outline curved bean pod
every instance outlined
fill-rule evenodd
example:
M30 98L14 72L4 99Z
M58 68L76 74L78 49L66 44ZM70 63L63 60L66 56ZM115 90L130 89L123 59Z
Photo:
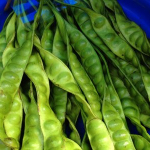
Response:
M53 110L58 119L61 123L62 124L64 123L66 114L66 110L67 96L67 92L60 88L54 85L52 88L53 104Z
M51 109L49 105L49 97L50 91L48 78L43 68L42 61L40 57L37 53L34 53L30 58L28 65L25 71L25 72L35 86L37 93L38 103L38 107L40 118L40 124L44 139L44 146L45 150L54 149L61 149L61 146L62 148L64 144L62 136L62 129L61 124Z
M52 53L66 64L68 63L67 50L67 48L64 42L63 41L63 40L58 27L57 26L54 38L53 46Z
M93 119L89 121L86 124L86 128L90 143L93 150L97 150L101 149L108 150L113 150L115 149L112 141L109 134L107 129L104 123L99 119Z
M52 52L53 44L54 34L52 29L50 29L51 24L52 26L53 21L53 19L47 26L44 30L41 41L41 45L44 49L49 51Z
M37 43L35 43L36 47L38 48L43 59L45 63L46 67L46 71L49 78L53 83L67 91L74 94L75 95L77 100L80 104L81 109L85 112L88 118L87 125L86 125L88 132L88 134L93 150L95 150L102 145L105 145L106 149L111 150L109 149L113 150L114 149L113 144L111 140L106 127L103 122L99 119L94 119L95 117L91 109L87 103L86 102L74 79L68 68L57 58L55 58L52 54L47 51L43 50L39 44ZM101 139L100 141L99 138L95 141L95 140L93 141L97 136L102 138ZM106 141L104 141L103 142L102 137L105 137ZM101 130L97 130L101 128L102 126L102 133ZM93 125L97 127L93 129ZM106 144L108 142L111 144Z
M58 86L63 89L75 95L77 100L78 100L81 105L81 106L85 112L87 116L91 117L91 116L93 117L94 115L90 107L86 101L79 88L68 67L60 60L52 54L49 52L43 49L38 43L34 43L35 45L38 49L46 66L45 65L45 69L49 79L57 86Z
M131 135L132 138L135 146L136 150L150 150L150 141L149 143L146 139L139 135Z
M131 21L127 18L123 12L123 11L120 6L116 5L115 6L115 14L118 26L121 32L125 38L130 44L132 46L136 49L143 53L147 55L150 55L150 46L146 37L146 35L142 29L135 23Z
M6 133L8 137L13 138L17 140L19 142L21 132L22 120L23 114L22 107L22 103L20 95L20 94L19 90L14 97L13 103L11 109L5 118L4 122L4 126Z
M76 52L78 53L82 61L82 63L84 67L92 81L95 86L98 93L99 93L100 97L103 97L105 86L105 82L103 73L101 63L95 51L84 35L78 30L72 27L66 22L66 27L71 44Z
M106 18L102 15L95 13L89 9L87 8L80 7L76 5L73 5L73 7L77 7L83 10L89 15L93 28L97 34L110 49L115 55L127 61L128 62L132 63L133 65L137 67L138 65L138 61L135 53L131 47L123 40L117 35L111 26ZM116 46L117 43L117 48Z
M71 68L73 74L75 78L75 79L82 90L92 110L96 117L100 118L101 119L102 119L102 115L100 111L101 107L101 105L100 98L93 84L88 76L86 72L78 60L75 54L70 50L68 53L69 53L68 58L69 56L69 64ZM83 77L84 75L84 79Z
M15 52L15 53L8 62L5 67L2 73L0 80L0 101L1 108L0 111L1 125L3 122L4 116L9 112L12 104L12 101L19 87L24 71L29 59L32 49L33 44L32 35L33 34L32 32L28 34L28 40L26 40L26 41L19 50ZM0 139L3 140L6 138L7 138L4 131L3 126L0 125L1 127ZM13 144L17 146L18 146L18 144L12 143ZM5 100L5 104L4 102ZM11 140L10 138L9 140Z
M6 40L8 44L9 42L9 40L10 42L15 33L15 26L16 18L16 14L14 13L11 18L6 27Z
M112 139L116 150L124 150L128 149L135 150L135 147L134 146L129 132L126 128L123 121L122 120L119 114L116 110L109 102L105 101L103 103L102 112L104 119L104 120L106 124Z
M20 17L18 17L17 20L18 25L17 30L17 41L20 47L21 45L22 47L22 45L26 40L28 31L27 33L27 31L24 24L23 23Z
M67 96L67 92L60 88L55 86L54 84L53 89L53 109L56 115L62 124L64 123L65 119L66 112ZM57 26L54 38L53 45L52 53L66 64L67 64L68 60L67 55L66 45L64 43L59 31L59 29Z
M122 80L117 77L112 76L112 79L117 92L120 98L124 112L125 116L130 119L132 123L136 126L140 134L148 140L150 141L150 136L147 132L144 126L141 125L140 120L140 114L139 109L136 104L131 97Z
M30 95L31 99L31 103L30 101L26 114L25 119L25 128L21 150L29 150L34 149L39 150L43 150L43 137L40 125L40 118L38 112L38 108L36 104L35 100L33 96L33 92L32 89L33 91L32 87L30 90L31 94L30 93L31 97Z

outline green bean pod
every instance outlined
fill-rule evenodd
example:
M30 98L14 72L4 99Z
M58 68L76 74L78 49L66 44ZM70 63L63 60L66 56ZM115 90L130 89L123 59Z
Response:
M41 44L44 49L49 51L52 52L53 44L54 35L53 30L49 27L52 25L53 21L53 19L47 26L44 30L41 40Z
M4 122L4 126L6 133L8 137L13 138L17 140L19 142L21 132L22 122L23 113L22 108L22 101L20 96L20 92L18 91L14 97L13 103L11 109L5 118Z
M140 114L140 120L143 125L148 128L150 128L150 116L144 114Z
M136 150L150 150L150 141L149 143L146 139L139 135L131 135L132 138L135 146Z
M111 10L112 11L114 11L114 5L115 5L117 1L115 0L103 0L105 4L105 6Z
M108 65L103 55L99 52L99 54L103 61L104 62L103 69L105 76L105 80L107 84L108 90L107 88L108 92L108 93L110 97L110 99L109 97L111 105L116 109L123 121L125 126L126 126L127 130L128 129L127 124L124 113L120 100L120 99L116 91L111 78L109 70Z
M9 43L14 35L15 33L15 26L16 18L16 14L14 13L11 18L6 27L6 39L7 43Z
M117 92L120 98L124 112L125 116L130 119L133 124L135 125L138 130L140 134L148 140L150 141L150 137L146 130L144 126L141 125L140 120L140 114L139 109L136 104L132 97L131 97L122 80L120 79L116 76L112 76L112 79Z
M18 25L17 30L17 41L20 47L21 45L22 47L22 44L26 41L27 37L27 33L28 33L25 27L25 26L22 21L20 17L18 17L17 20Z
M62 124L64 123L66 114L66 110L67 96L67 92L60 88L54 85L52 88L53 104L53 110L58 119L61 123Z
M105 86L105 82L103 73L101 63L98 57L98 56L93 48L84 35L78 30L72 27L66 22L66 27L70 41L70 42L74 49L79 55L82 61L82 63L84 67L92 81L95 86L98 93L99 93L100 97L103 97Z
M67 48L63 40L58 27L57 26L56 31L54 37L54 39L52 53L66 64L68 63L67 50Z
M33 89L30 89L31 95L30 93L31 102L30 102L26 113L25 120L25 128L21 150L29 150L34 149L39 150L43 150L43 137L40 125L40 117L38 113L38 108L33 95Z
M87 121L87 125L88 135L92 146L94 150L101 146L101 145L105 145L106 149L110 150L111 149L113 150L113 144L111 140L106 127L103 122L99 119L94 119L95 117L90 107L86 102L83 95L81 93L71 73L67 67L57 58L53 55L47 51L46 51L37 43L35 43L36 47L38 48L43 59L45 63L46 67L46 71L49 78L54 84L75 95L77 100L79 103L82 110L84 110L85 113L88 119ZM98 137L97 136L101 137L101 140L98 139L95 141L92 140ZM107 142L102 140L102 137L105 137L107 140ZM104 128L101 130L103 131L102 133L100 129L99 131L100 127ZM96 126L96 128L93 128L94 123ZM109 141L110 145L105 144Z
M79 88L69 69L61 60L56 57L51 53L43 49L39 44L40 43L35 42L35 45L38 49L40 53L45 64L45 69L49 79L57 86L58 86L63 89L70 93L74 94L81 105L80 105L83 109L85 112L87 116L91 117L95 116L94 115L90 107L87 102L86 102L84 97Z
M123 40L117 35L111 26L106 18L102 15L95 13L89 9L73 5L73 7L77 7L83 10L89 15L93 28L97 34L110 49L115 55L127 61L128 62L132 63L133 65L137 67L138 65L138 61L135 53L131 47ZM116 46L117 44L117 48Z
M104 100L102 110L103 115L105 123L106 123L108 129L114 144L116 150L124 150L128 149L135 150L135 147L134 146L129 132L126 128L123 121L122 120L119 114L113 106L108 102Z
M123 11L119 5L115 5L115 14L118 26L121 32L125 38L130 44L133 47L137 50L147 55L150 55L150 46L146 37L146 35L142 29L135 23L131 21L127 18L123 12Z
M86 72L78 60L75 54L70 50L69 53L68 58L69 56L69 64L71 68L71 70L78 84L82 90L90 106L93 111L93 112L95 115L97 117L101 119L102 119L102 115L100 111L101 109L101 105L100 98L92 82L88 76Z
M142 81L142 76L139 70L132 65L128 63L123 60L121 60L119 59L120 66L124 71L125 73L129 78L137 89L143 96L143 97L147 99L148 97L144 84L143 79ZM127 81L126 83L126 87L127 85L129 89L130 87L130 83L129 85ZM136 96L136 93L134 92L132 92L134 90L131 90L132 93L133 94L135 93Z
M62 149L60 148L64 145L62 135L62 131L61 124L51 109L49 105L49 97L50 91L48 78L43 68L42 60L41 60L40 56L36 53L34 53L30 58L30 60L27 67L25 71L27 75L33 83L35 86L37 92L38 106L39 113L40 117L40 124L44 139L44 148L45 150L54 149Z
M75 125L67 115L66 117L69 123L69 126L72 131L69 136L69 138L75 142L79 145L81 145L81 141L80 136L75 126Z
M53 99L53 108L54 112L59 120L63 124L65 120L66 111L67 97L67 92L60 88L55 86L54 84L53 89L53 93L52 91ZM52 53L66 64L67 64L68 61L67 54L66 46L63 41L59 31L59 29L57 26L56 31L54 37Z
M89 120L86 124L86 129L89 139L91 146L93 150L97 150L101 149L104 150L102 149L107 150L113 150L115 149L112 141L109 134L107 129L104 123L104 122L99 119L91 119L93 120Z
M0 80L0 92L1 90L0 99L0 103L1 107L0 111L1 125L3 122L4 116L9 112L12 104L13 99L19 87L24 71L29 59L32 49L33 43L32 36L32 32L28 34L28 38L26 41L19 50L15 52L15 53L8 62L5 67L2 73ZM1 126L1 130L0 139L3 140L6 138L5 132L4 131L3 126L0 125ZM13 143L15 144L13 145L19 145L17 144ZM4 102L5 100L5 104Z

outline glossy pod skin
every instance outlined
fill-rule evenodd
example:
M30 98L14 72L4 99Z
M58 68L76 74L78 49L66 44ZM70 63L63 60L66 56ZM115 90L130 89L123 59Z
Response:
M123 40L118 36L111 26L106 18L102 15L95 13L89 9L87 8L82 8L82 10L83 10L89 15L93 28L97 34L110 49L115 55L123 59L137 67L138 65L138 63L136 55L132 48Z
M140 134L144 137L149 141L150 141L150 137L146 130L144 126L141 125L140 120L140 114L139 109L136 104L132 97L131 97L122 80L120 79L116 76L112 76L112 79L117 92L120 98L124 112L125 116L130 119L130 120L136 127Z
M121 32L125 38L130 44L133 47L137 50L138 50L143 53L147 55L150 55L150 46L146 37L146 35L142 29L135 23L131 21L127 18L123 12L123 11L120 6L116 5L115 6L115 14L118 26Z
M28 38L19 50L15 52L15 53L11 59L9 60L4 69L1 76L0 83L0 92L1 90L0 99L0 103L1 107L0 116L1 120L0 122L3 123L4 116L9 112L12 104L13 99L18 89L26 66L28 62L29 58L31 54L33 43L32 36L33 32L29 32L28 34ZM5 132L4 131L3 126L0 125L1 127L0 139L3 140L6 138ZM16 147L18 147L18 144L12 143ZM5 104L4 102L5 100ZM8 140L7 142L9 142Z
M14 97L13 103L11 109L5 118L4 122L4 126L6 133L8 137L13 138L17 140L19 142L21 132L22 122L23 113L22 106L22 101L20 96L20 92L18 91Z
M96 149L102 145L106 145L103 147L106 147L106 150L114 149L113 144L110 138L109 134L105 125L100 119L94 119L95 117L90 107L86 102L83 95L81 93L71 73L67 67L57 58L47 51L46 51L40 47L38 43L35 43L36 46L39 50L44 62L46 66L45 69L48 76L51 81L56 85L71 93L75 95L77 100L80 105L81 109L85 112L86 115L88 120L86 124L87 130L88 130L88 134L93 150L98 150ZM105 143L105 141L97 139L98 140L93 140L98 137L97 136L102 137L100 138L105 137L106 140L107 138L107 142ZM108 141L110 144L109 146L105 144L107 143ZM101 130L104 132L101 132L100 127L104 128ZM94 128L90 128L94 126L92 125L97 126Z
M3 150L11 150L11 148L7 147L0 139L0 149Z
M130 79L139 92L143 95L143 97L147 99L148 97L144 84L142 78L142 76L139 70L132 65L128 63L123 60L121 60L119 59L120 66L124 71L125 73ZM128 84L125 85L129 87L127 88L130 88L130 85ZM133 93L131 89L132 94L134 94L134 91Z
M52 93L53 99L52 104L53 102L53 108L54 112L59 120L63 124L65 120L66 111L67 99L67 92L60 88L54 85L52 88L53 94ZM53 44L52 53L66 64L67 64L68 60L67 55L66 45L64 43L59 31L59 29L57 26L56 31L54 37Z
M67 31L70 41L70 43L75 51L78 53L82 61L83 66L87 72L92 81L95 86L98 93L99 93L100 97L103 97L103 95L105 87L105 82L103 73L101 63L96 53L91 45L83 34L78 30L74 28L66 22L66 27Z
M149 143L146 139L139 135L131 135L132 138L135 146L136 150L150 150L150 141Z
M50 25L48 23L48 28L47 26L43 33L41 41L41 44L44 49L49 51L52 52L53 44L54 35L53 31L50 27L53 22L51 20Z
M53 46L52 53L66 64L68 64L67 49L67 48L60 33L59 29L57 26L56 31L54 37Z
M140 114L140 118L141 122L145 127L150 128L150 116L142 114Z
M40 118L38 113L38 109L37 105L33 96L33 92L32 90L34 89L30 89L31 95L30 93L31 97L30 95L31 100L28 106L25 118L25 128L21 150L31 150L29 149L43 150L43 137L40 125Z
M40 119L40 124L44 139L44 148L45 150L54 149L62 149L60 148L64 145L63 141L62 134L61 124L53 112L49 105L49 98L50 90L48 78L43 68L43 65L40 56L36 53L30 57L30 60L26 69L25 72L35 86L37 94L38 107ZM35 140L31 141L34 145L34 141Z
M66 114L66 110L67 96L67 92L60 88L54 85L52 86L52 90L53 102L52 100L53 104L53 110L58 119L61 123L62 124L64 123Z
M69 56L69 63L70 67L75 79L82 90L90 106L93 111L93 112L95 115L97 117L101 119L102 119L102 115L100 111L101 107L101 103L100 98L92 82L88 76L86 72L78 60L78 59L74 53L73 53L71 49L69 52L68 58Z
M107 150L115 150L114 146L109 134L107 129L104 123L104 122L99 119L91 119L93 120L89 120L86 124L86 129L89 139L92 149L93 150L100 150L98 149Z
M38 49L45 64L45 68L47 75L51 82L53 82L53 83L66 91L71 93L74 94L77 100L82 105L80 105L83 109L85 112L87 116L91 117L95 116L94 115L90 107L87 102L86 102L84 97L79 88L72 74L69 69L61 60L56 57L51 53L43 49L37 41L39 40L36 40L34 44Z
M102 111L105 123L106 123L108 129L114 144L116 150L124 150L128 149L135 150L135 147L134 146L129 132L126 128L123 121L122 120L119 114L112 105L108 102L104 100L103 103Z
M103 61L104 63L103 67L103 71L105 75L105 79L107 86L106 92L107 90L108 92L111 105L116 109L116 110L119 114L123 121L127 129L128 129L127 124L124 113L121 103L120 99L116 91L111 78L109 70L108 65L103 55L101 54L103 53L98 52L98 53Z

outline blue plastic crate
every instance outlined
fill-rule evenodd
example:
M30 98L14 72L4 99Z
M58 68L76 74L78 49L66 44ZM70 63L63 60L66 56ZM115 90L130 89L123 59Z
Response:
M119 3L123 9L128 18L133 21L137 23L146 33L148 38L150 39L150 1L148 0L118 0ZM4 11L4 8L7 2L7 0L1 0L0 3L0 32L2 28L5 20L9 14L12 10L11 7L6 11ZM81 136L81 138L83 137L85 129L84 131L84 128L83 123L80 115L77 122L77 128ZM135 134L139 134L138 133L135 127L128 121L129 128L131 132L131 133ZM71 131L67 130L66 132L67 134ZM150 130L148 130L149 135L150 134ZM73 0L69 0L70 3Z

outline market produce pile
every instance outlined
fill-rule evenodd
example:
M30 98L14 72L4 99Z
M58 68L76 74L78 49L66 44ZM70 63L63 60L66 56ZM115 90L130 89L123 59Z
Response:
M147 131L150 126L150 58L150 44L143 30L136 24L128 19L119 5L116 0L87 0L79 1L73 5L64 4L61 0L56 3L60 3L59 11L55 2L41 0L39 7L33 22L23 24L19 16L12 12L6 20L3 29L0 34L0 118L0 150L62 150L145 150L150 150L150 136ZM76 127L76 123L80 113L86 130L82 140ZM140 135L134 135L130 133L127 121L128 119L135 126ZM66 134L68 127L71 132ZM43 10L46 14L42 14Z

